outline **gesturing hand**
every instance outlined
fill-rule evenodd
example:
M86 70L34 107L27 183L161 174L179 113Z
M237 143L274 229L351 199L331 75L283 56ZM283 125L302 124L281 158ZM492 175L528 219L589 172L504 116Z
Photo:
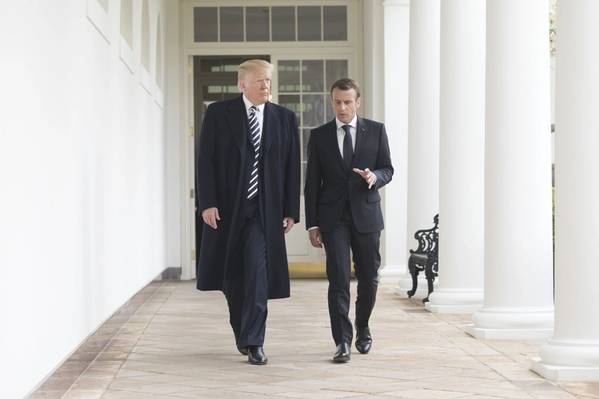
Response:
M283 220L284 233L287 234L291 229L294 225L294 219L291 217L285 217Z
M217 229L217 220L220 221L220 218L218 208L214 207L213 207L205 209L202 213L202 217L204 222L214 229Z
M357 173L365 180L368 185L368 189L370 189L375 183L377 179L375 174L367 168L363 170L357 168L353 168L353 171Z

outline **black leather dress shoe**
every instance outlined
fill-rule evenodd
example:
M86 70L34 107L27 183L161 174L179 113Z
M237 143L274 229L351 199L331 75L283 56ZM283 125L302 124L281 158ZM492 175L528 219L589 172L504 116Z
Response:
M333 358L333 361L337 363L345 363L349 361L350 359L351 354L350 345L347 343L342 343L338 345L337 345L335 354Z
M253 365L264 365L266 364L268 359L267 358L263 350L263 346L253 346L247 348L248 352L248 362Z
M372 339L369 328L367 327L363 328L357 329L356 341L355 344L356 348L359 352L363 354L367 354L370 350L372 346Z
M238 351L243 355L247 356L248 354L248 348L246 347L242 348L238 348Z

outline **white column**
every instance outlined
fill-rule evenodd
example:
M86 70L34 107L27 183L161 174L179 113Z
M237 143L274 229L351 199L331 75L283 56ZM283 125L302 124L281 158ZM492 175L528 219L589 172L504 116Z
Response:
M181 268L183 264L182 259L182 218L184 214L192 224L195 216L188 214L187 207L182 207L182 191L183 169L181 165L182 142L183 138L181 124L181 94L180 90L182 74L180 48L180 7L179 2L166 2L166 30L165 63L167 87L165 109L166 107L166 189L167 261L167 267ZM193 270L189 267L182 267L182 279L193 279Z
M440 140L439 201L440 225L439 252L439 283L426 306L429 311L448 313L472 313L483 305L484 237L484 206L485 58L485 2L478 0L445 0L441 3L440 108Z
M384 80L381 84L384 89L384 100L381 105L384 109L384 119L387 130L392 160L395 171L392 182L384 188L384 196L383 200L385 223L382 239L384 268L380 272L382 279L396 280L406 269L406 259L407 187L408 98L409 24L409 18L410 0L385 0L375 23L381 26L380 20L384 17L383 44L384 55L380 59L375 61L380 65L384 65Z
M556 175L556 249L555 268L556 278L555 297L556 301L555 328L553 338L541 349L539 362L533 365L533 370L547 378L559 380L599 380L599 318L596 313L599 306L599 292L596 286L599 276L596 251L599 238L599 215L597 208L599 201L599 176L597 172L597 150L599 146L599 73L599 55L596 49L599 32L596 17L599 13L599 3L595 0L572 0L558 3L559 33L557 37L556 66L556 133L555 137Z
M486 49L485 224L485 292L484 307L473 316L474 325L467 331L478 338L493 339L530 339L550 336L553 327L552 262L550 127L548 8L548 0L488 0L487 4Z
M409 48L409 97L408 134L407 244L407 249L416 249L417 245L414 234L417 230L431 228L433 224L433 217L438 213L439 157L439 94L440 0L418 0L412 2L410 7ZM411 279L409 274L400 279L400 290L404 292L411 288ZM421 280L418 285L420 290L426 290L426 283ZM407 263L408 252L404 254Z

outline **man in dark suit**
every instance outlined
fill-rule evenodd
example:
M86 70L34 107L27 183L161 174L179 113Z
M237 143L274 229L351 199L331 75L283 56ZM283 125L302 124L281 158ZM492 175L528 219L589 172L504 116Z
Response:
M300 157L298 126L294 112L269 102L272 68L272 64L262 60L250 60L239 65L238 84L243 94L237 98L211 104L205 113L198 145L196 172L199 210L204 221L197 265L197 289L202 290L220 290L224 292L229 308L230 321L238 349L243 355L247 354L249 363L260 365L268 362L263 350L267 312L267 299L284 298L290 296L288 268L284 235L299 221Z
M353 337L352 324L348 316L350 301L350 247L353 253L355 272L358 282L355 316L356 336L356 347L360 353L368 353L373 345L369 327L369 319L375 303L378 282L380 233L384 226L380 203L379 189L391 181L393 173L387 135L383 124L356 116L360 105L360 89L354 80L343 78L334 83L331 89L331 99L336 119L311 131L308 147L308 159L305 188L306 225L311 243L314 247L325 247L327 276L329 281L328 302L332 333L336 346L334 362L346 362L350 360L350 348Z

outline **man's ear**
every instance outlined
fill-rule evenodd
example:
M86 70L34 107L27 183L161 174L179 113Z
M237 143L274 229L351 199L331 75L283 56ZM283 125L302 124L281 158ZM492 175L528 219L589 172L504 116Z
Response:
M356 109L358 109L360 107L361 103L361 98L357 98L356 103Z
M244 92L245 88L245 82L243 80L239 79L238 82L238 87L241 92Z

